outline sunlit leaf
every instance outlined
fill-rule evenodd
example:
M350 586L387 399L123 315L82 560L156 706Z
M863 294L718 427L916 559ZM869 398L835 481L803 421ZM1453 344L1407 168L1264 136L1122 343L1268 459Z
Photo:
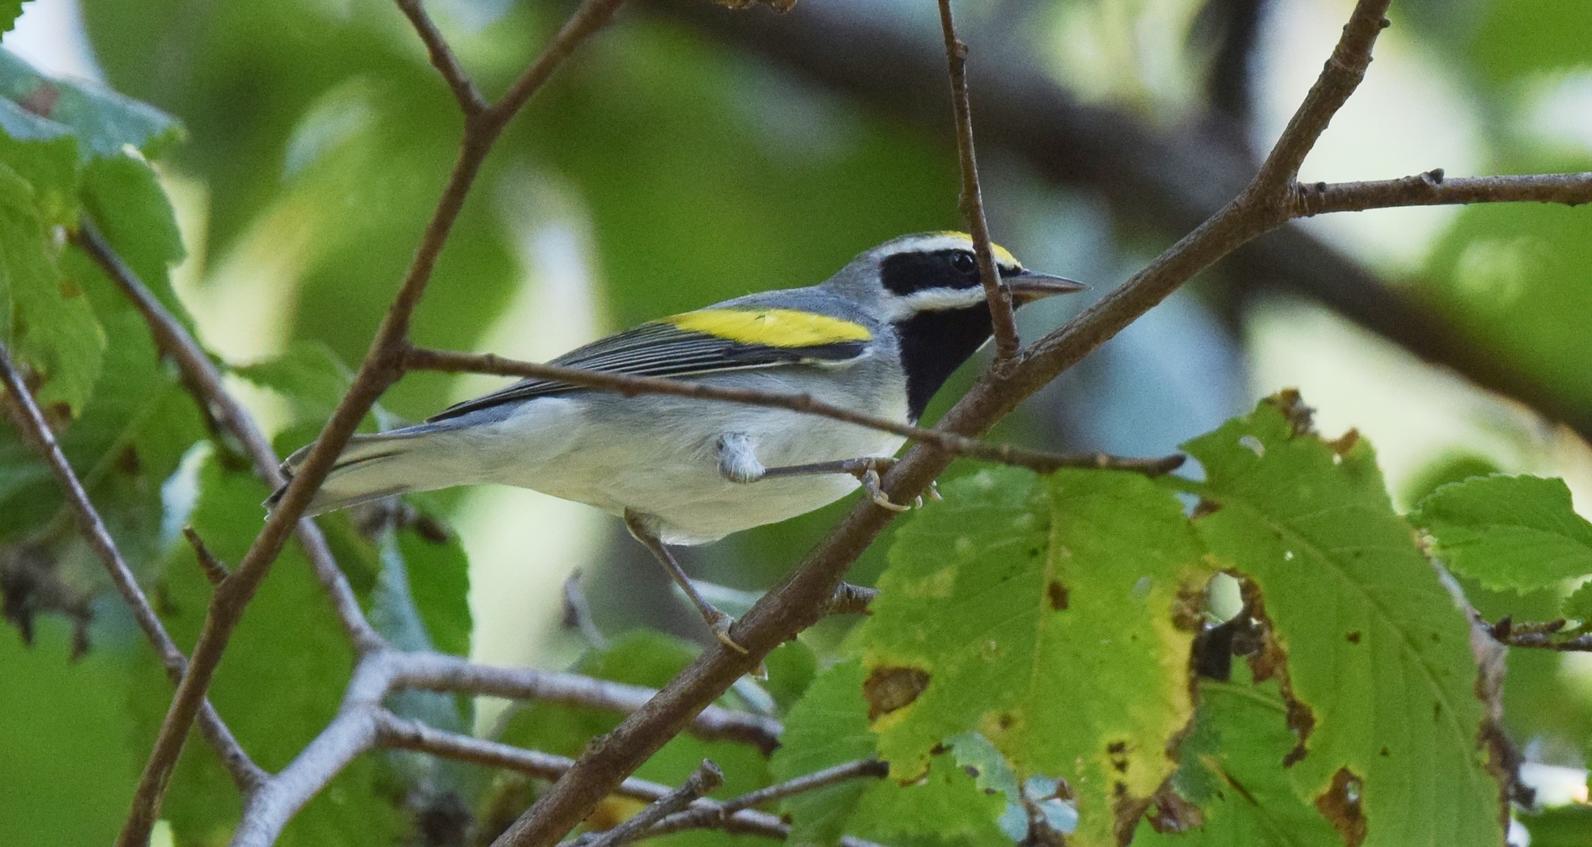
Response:
M1534 590L1550 587L1566 579L1592 575L1592 524L1574 512L1568 487L1560 480L1534 477L1494 475L1474 478L1444 486L1421 501L1409 517L1412 523L1428 532L1436 541L1436 552L1449 568L1494 589Z
M1177 500L1141 476L1072 470L1046 479L1015 470L986 470L946 487L946 502L925 510L900 531L863 634L870 713L894 777L907 780L921 773L932 750L949 736L976 729L1006 755L1020 777L1049 776L1067 779L1080 815L1079 844L1111 843L1117 826L1132 827L1140 810L1175 767L1165 748L1193 716L1187 676L1196 601L1206 576L1198 547Z
M1329 445L1309 431L1296 397L1282 396L1261 404L1255 412L1188 443L1185 448L1202 463L1209 480L1199 488L1206 502L1196 526L1214 558L1252 580L1270 620L1300 712L1293 722L1302 739L1303 758L1290 768L1296 791L1325 803L1354 804L1337 815L1340 822L1362 815L1369 845L1397 845L1499 843L1500 790L1479 748L1485 711L1475 695L1477 669L1468 644L1468 620L1415 545L1412 530L1393 512L1370 445L1352 435Z

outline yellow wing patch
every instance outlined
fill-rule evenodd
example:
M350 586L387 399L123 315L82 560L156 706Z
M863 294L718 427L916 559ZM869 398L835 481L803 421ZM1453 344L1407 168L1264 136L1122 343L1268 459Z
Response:
M1021 267L1021 264L1011 252L1001 245L991 242L991 249L994 257L999 265L1011 267ZM969 248L972 249L972 238L968 233L957 231L940 231L937 235L965 240L969 243Z
M792 348L871 340L872 336L866 327L847 320L798 310L778 309L704 309L663 318L663 322L684 331L695 332L742 343L782 348Z

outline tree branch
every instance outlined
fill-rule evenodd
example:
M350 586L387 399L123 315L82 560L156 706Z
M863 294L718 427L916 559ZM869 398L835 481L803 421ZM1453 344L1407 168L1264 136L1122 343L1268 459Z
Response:
M1145 459L1115 457L1103 453L1059 454L988 442L944 431L920 427L823 402L807 394L788 394L655 377L636 376L507 359L490 354L471 354L412 347L403 356L405 369L481 373L542 379L617 392L625 395L656 394L714 400L787 410L832 419L903 436L959 456L1049 472L1068 467L1120 469L1156 476L1180 467L1185 458L1181 454Z
M1301 184L1295 194L1294 217L1308 217L1320 214L1398 207L1509 202L1538 202L1575 206L1592 201L1592 172L1447 178L1441 168L1423 173L1389 180Z
M9 394L10 403L3 403L12 413L13 422L49 467L63 491L89 547L104 565L113 585L129 607L135 621L153 647L173 684L179 683L187 668L187 661L155 613L78 478L67 461L34 398L14 367L4 343L0 343L0 379ZM208 701L200 703L199 722L202 734L215 750L240 791L247 795L261 783L266 774L250 758Z
M466 692L474 694L581 706L629 714L644 705L656 692L651 689L570 673L483 665L438 652L394 653L392 685L396 688ZM733 741L753 745L766 754L778 746L781 727L776 719L711 705L695 715L687 729L703 739Z
M646 835L652 837L690 829L712 827L724 815L800 794L818 790L852 779L867 778L882 778L888 774L888 764L880 760L868 759L841 764L759 789L722 802L716 806L700 806L671 815L658 821L649 828Z
M450 88L461 111L467 117L472 117L486 110L490 105L479 91L434 23L424 9L422 0L397 0L397 4L408 19L426 47L430 61Z
M994 367L1003 368L1018 354L1019 343L1010 291L1002 284L998 266L994 258L978 177L966 72L967 45L957 37L949 0L939 0L939 12L946 54L961 178L959 207L967 223L977 259L980 278L991 315L995 345Z
M279 469L279 459L249 411L227 390L221 371L181 322L156 298L101 233L92 219L84 216L72 238L132 302L149 327L158 349L176 363L184 378L184 384L200 407L212 415L248 456L258 476L272 489L286 482ZM321 531L310 521L299 521L294 530L316 577L326 591L342 629L359 649L373 649L383 642L364 617L355 594L335 560Z
M141 774L133 808L118 840L119 847L142 847L147 841L183 743L237 623L308 504L358 424L384 390L397 378L411 318L482 164L504 126L576 47L612 16L623 0L586 0L500 102L467 118L457 158L409 267L351 385L258 536L229 579L218 588L209 607L189 665L163 721L153 749Z
M1023 355L1009 373L991 371L947 414L940 427L966 435L980 433L1063 370L1160 301L1199 271L1251 238L1283 222L1284 198L1291 184L1294 167L1360 78L1389 0L1359 0L1333 58L1276 145L1267 165L1246 191L1117 290ZM757 665L769 651L814 621L849 566L894 516L865 504L856 508L778 587L764 596L731 630L731 637L747 650L744 654L721 645L710 647L643 708L633 714L595 745L495 843L504 847L547 847L572 828L620 781L670 738L693 715ZM946 467L949 455L919 446L885 476L885 488L897 501L919 493Z
M711 761L704 759L697 768L680 787L671 791L610 830L575 842L586 847L618 847L644 836L653 825L684 808L722 784L723 774L719 767Z
M984 83L970 93L982 119L979 139L986 151L994 146L1057 185L1094 192L1122 220L1180 234L1190 231L1217 211L1249 182L1255 171L1248 143L1212 120L1186 121L1170 131L1159 130L1131 111L1080 102L1033 57L1015 49L981 56ZM1355 259L1296 228L1284 228L1252 242L1224 260L1235 298L1276 289L1311 299L1425 361L1451 370L1479 387L1520 402L1592 440L1592 410L1458 328L1420 292L1421 286L1387 280ZM942 131L944 51L894 16L870 14L853 4L809 3L785 18L716 15L694 0L640 6L706 31L722 43L749 51L759 63L780 66L880 112L933 132Z

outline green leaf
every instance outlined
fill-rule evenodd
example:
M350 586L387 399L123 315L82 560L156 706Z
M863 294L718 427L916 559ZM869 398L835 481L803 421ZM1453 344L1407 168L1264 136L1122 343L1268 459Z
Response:
M0 0L0 34L6 33L11 30L22 13L22 7L27 0Z
M80 141L79 153L86 158L119 155L124 145L131 145L147 156L155 156L170 143L182 137L180 125L171 117L148 105L88 83L55 79L44 75L9 50L0 49L0 96L40 119L62 126Z
M1220 565L1241 571L1256 586L1283 657L1291 695L1305 712L1294 722L1303 734L1303 758L1290 769L1296 791L1310 798L1334 797L1334 781L1345 775L1358 783L1358 807L1368 827L1367 845L1497 844L1502 840L1500 789L1478 748L1485 714L1474 693L1478 669L1468 647L1469 623L1415 544L1411 529L1393 512L1369 444L1351 437L1329 446L1307 430L1294 396L1263 402L1257 410L1185 445L1203 465L1209 481L1198 487L1207 504L1195 526Z
M964 844L995 844L1006 840L996 823L1007 804L999 792L985 792L954 758L943 750L929 759L921 778L904 785L889 779L854 779L786 799L780 807L792 820L791 845L834 844L843 833L899 845ZM834 666L821 673L787 718L783 735L769 767L776 779L782 781L855 760L874 757L876 740L869 728L868 705L863 696L865 675L862 666L854 659Z
M107 844L113 842L123 820L144 752L131 745L132 724L124 707L133 652L149 649L139 640L93 649L83 658L73 658L71 623L60 618L40 618L32 647L23 645L15 630L0 626L0 667L4 667L5 681L0 687L0 713L4 713L8 731L0 733L0 762L8 775L7 790L0 792L0 814L8 847L53 847L64 844ZM95 626L95 643L113 640L107 626ZM63 813L62 797L74 797L70 813ZM161 677L164 695L170 697L171 685ZM105 609L107 619L119 617L116 609Z
M332 614L324 592L300 553L290 544L272 567L233 636L210 691L212 701L259 764L273 771L285 766L328 723L338 707L355 656ZM407 817L397 805L404 792L383 778L383 766L377 756L358 757L294 819L279 843L286 846L356 843L400 843L408 829ZM209 844L225 839L240 811L233 789L209 746L197 740L187 745L163 808L180 844ZM213 455L198 470L199 498L188 521L218 557L235 564L246 552L264 518L259 503L268 492L250 473L225 469ZM200 629L212 592L186 545L178 543L170 553L160 591L164 619L175 640L187 651ZM150 658L133 706L151 738L170 699L170 686Z
M352 374L339 358L324 344L313 341L296 341L282 354L258 361L233 367L232 372L251 383L274 392L291 403L297 420L323 422L328 419L352 383Z
M1592 40L1592 18L1581 5L1557 0L1506 0L1483 4L1484 16L1463 54L1483 75L1495 81L1506 81L1523 76L1586 66L1592 61L1585 48Z
M1187 673L1195 623L1190 614L1208 575L1190 527L1176 499L1139 475L1071 470L1047 478L1009 469L984 471L946 487L946 503L925 509L899 532L862 638L870 704L882 752L900 780L920 775L935 746L958 733L977 730L1006 755L1019 777L1064 777L1072 788L1080 822L1077 843L1114 843L1117 826L1131 827L1146 802L1175 767L1164 750L1193 716Z
M875 738L868 726L867 709L862 695L864 674L860 663L854 660L838 664L822 672L785 718L780 747L775 751L769 766L774 780L785 781L837 765L875 756ZM849 780L818 790L796 795L782 802L781 811L792 819L791 844L833 844L845 830L858 801L869 788L867 780Z
M36 208L38 198L31 184L8 167L0 163L0 309L0 341L43 379L36 396L42 405L62 403L78 411L88 399L99 373L106 339L78 281L63 276L57 261L58 250Z
M1431 535L1436 543L1435 551L1450 569L1495 590L1508 589L1523 592L1551 587L1564 580L1592 574L1592 524L1573 511L1570 491L1562 480L1533 477L1497 475L1478 477L1440 487L1420 502L1410 516L1411 522Z
M171 205L155 171L145 160L127 155L115 155L94 160L84 167L81 192L83 206L117 254L164 307L191 329L192 324L170 284L170 270L186 253Z
M1581 585L1566 598L1563 605L1563 612L1566 617L1581 621L1583 627L1592 627L1592 580Z
M1260 684L1251 683L1247 666L1238 665L1233 682L1202 681L1199 687L1200 706L1193 730L1180 749L1180 767L1172 785L1177 795L1158 799L1157 806L1141 824L1133 843L1142 847L1181 847L1243 845L1272 845L1279 847L1339 847L1344 841L1313 804L1300 798L1294 791L1284 759L1299 740L1288 724L1286 709L1275 680Z

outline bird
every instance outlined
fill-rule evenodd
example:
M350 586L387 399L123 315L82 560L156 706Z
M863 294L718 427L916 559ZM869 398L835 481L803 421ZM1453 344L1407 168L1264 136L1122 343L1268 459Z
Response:
M669 547L707 544L745 529L785 520L825 506L862 487L879 507L901 510L879 491L879 476L905 441L897 434L786 409L668 395L628 396L532 377L445 409L419 424L351 438L304 512L313 516L397 495L469 484L495 483L528 488L614 513L678 584L720 642L745 652L729 635L733 619L701 597ZM896 237L863 252L817 285L754 293L645 323L582 346L553 360L553 364L624 375L673 378L718 386L807 396L834 405L914 425L947 378L991 339L993 323L972 238L962 232L927 232ZM1074 280L1027 270L1007 248L990 245L1001 280L1015 306L1085 288ZM308 455L311 444L289 455L281 469L289 481ZM265 501L268 510L280 502L286 484Z

